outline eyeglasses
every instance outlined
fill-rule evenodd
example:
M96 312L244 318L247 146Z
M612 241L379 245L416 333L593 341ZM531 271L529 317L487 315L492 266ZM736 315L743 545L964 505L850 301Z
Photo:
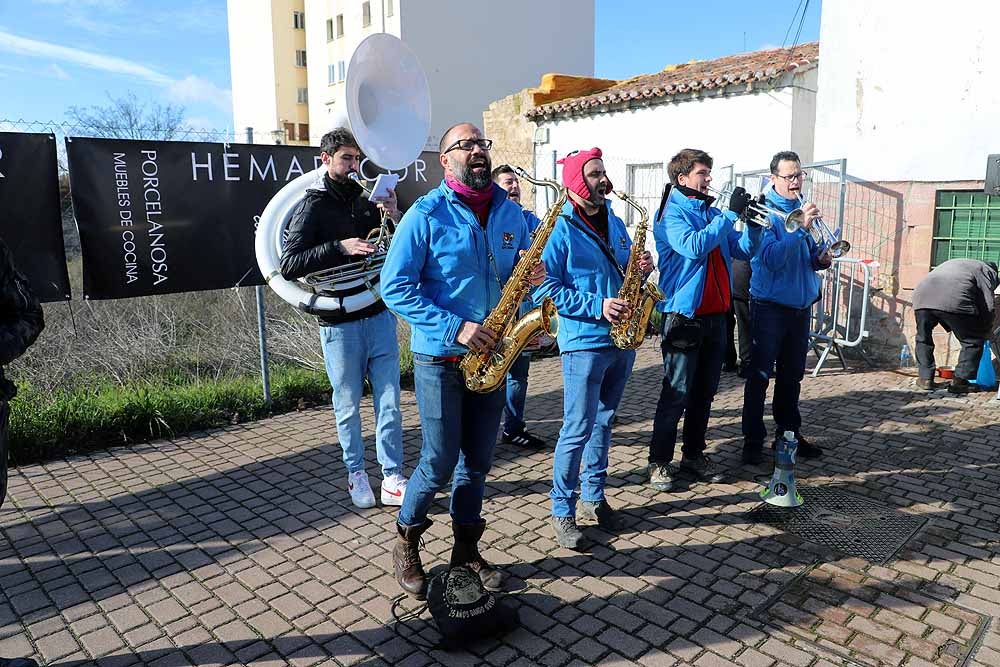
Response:
M800 171L789 175L785 175L775 174L776 177L781 178L788 182L793 182L797 180L805 180L808 176L808 172Z
M493 143L492 139L461 139L454 143L443 152L447 153L457 148L466 151L472 151L477 146L483 150L486 151L490 150Z

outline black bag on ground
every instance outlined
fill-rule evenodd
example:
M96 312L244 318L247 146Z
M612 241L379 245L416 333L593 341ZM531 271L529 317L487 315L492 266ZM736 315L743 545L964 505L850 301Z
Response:
M520 626L518 611L484 588L478 575L466 566L456 566L432 577L428 585L427 604L442 636L440 647L446 650L460 649L479 639L501 636Z

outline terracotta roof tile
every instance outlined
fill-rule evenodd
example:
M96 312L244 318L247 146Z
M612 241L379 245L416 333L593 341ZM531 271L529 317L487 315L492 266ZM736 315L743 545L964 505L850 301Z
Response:
M819 42L811 42L788 48L772 49L728 56L714 60L693 62L669 67L662 71L621 81L612 87L597 93L566 99L536 107L525 114L529 119L600 112L597 107L612 106L625 109L636 99L642 105L653 103L659 98L666 102L670 96L693 91L704 91L734 85L773 81L788 73L814 65L818 60Z

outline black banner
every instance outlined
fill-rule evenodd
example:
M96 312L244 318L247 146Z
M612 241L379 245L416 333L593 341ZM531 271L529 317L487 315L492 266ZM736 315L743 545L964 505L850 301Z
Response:
M56 141L53 134L0 132L0 235L12 252L16 266L29 280L35 293L42 302L70 300L71 296L62 232Z
M254 228L269 199L288 182L321 164L317 147L68 138L67 144L74 205L83 253L84 298L109 299L263 284L254 255ZM442 172L435 153L428 153L401 174L398 195L402 207L440 182ZM365 161L361 166L364 177L373 177L383 170Z

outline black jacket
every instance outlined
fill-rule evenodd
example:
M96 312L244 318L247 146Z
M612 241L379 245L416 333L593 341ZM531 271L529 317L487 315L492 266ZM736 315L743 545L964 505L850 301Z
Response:
M380 213L376 205L367 200L362 189L353 182L342 184L333 182L328 175L324 175L324 189L310 190L297 207L288 226L283 252L280 261L280 271L285 280L293 280L314 272L331 268L359 260L359 258L345 255L338 250L336 242L349 238L366 238L371 230L380 227ZM337 312L318 317L320 325L331 325L370 317L385 309L384 303L378 299L374 304L361 310L349 313Z
M44 327L44 320L41 306L31 289L27 280L14 266L11 254L5 243L0 239L0 365L7 365L26 351L29 346L33 344ZM0 369L0 400L7 401L16 394L16 387L4 377L2 366Z

